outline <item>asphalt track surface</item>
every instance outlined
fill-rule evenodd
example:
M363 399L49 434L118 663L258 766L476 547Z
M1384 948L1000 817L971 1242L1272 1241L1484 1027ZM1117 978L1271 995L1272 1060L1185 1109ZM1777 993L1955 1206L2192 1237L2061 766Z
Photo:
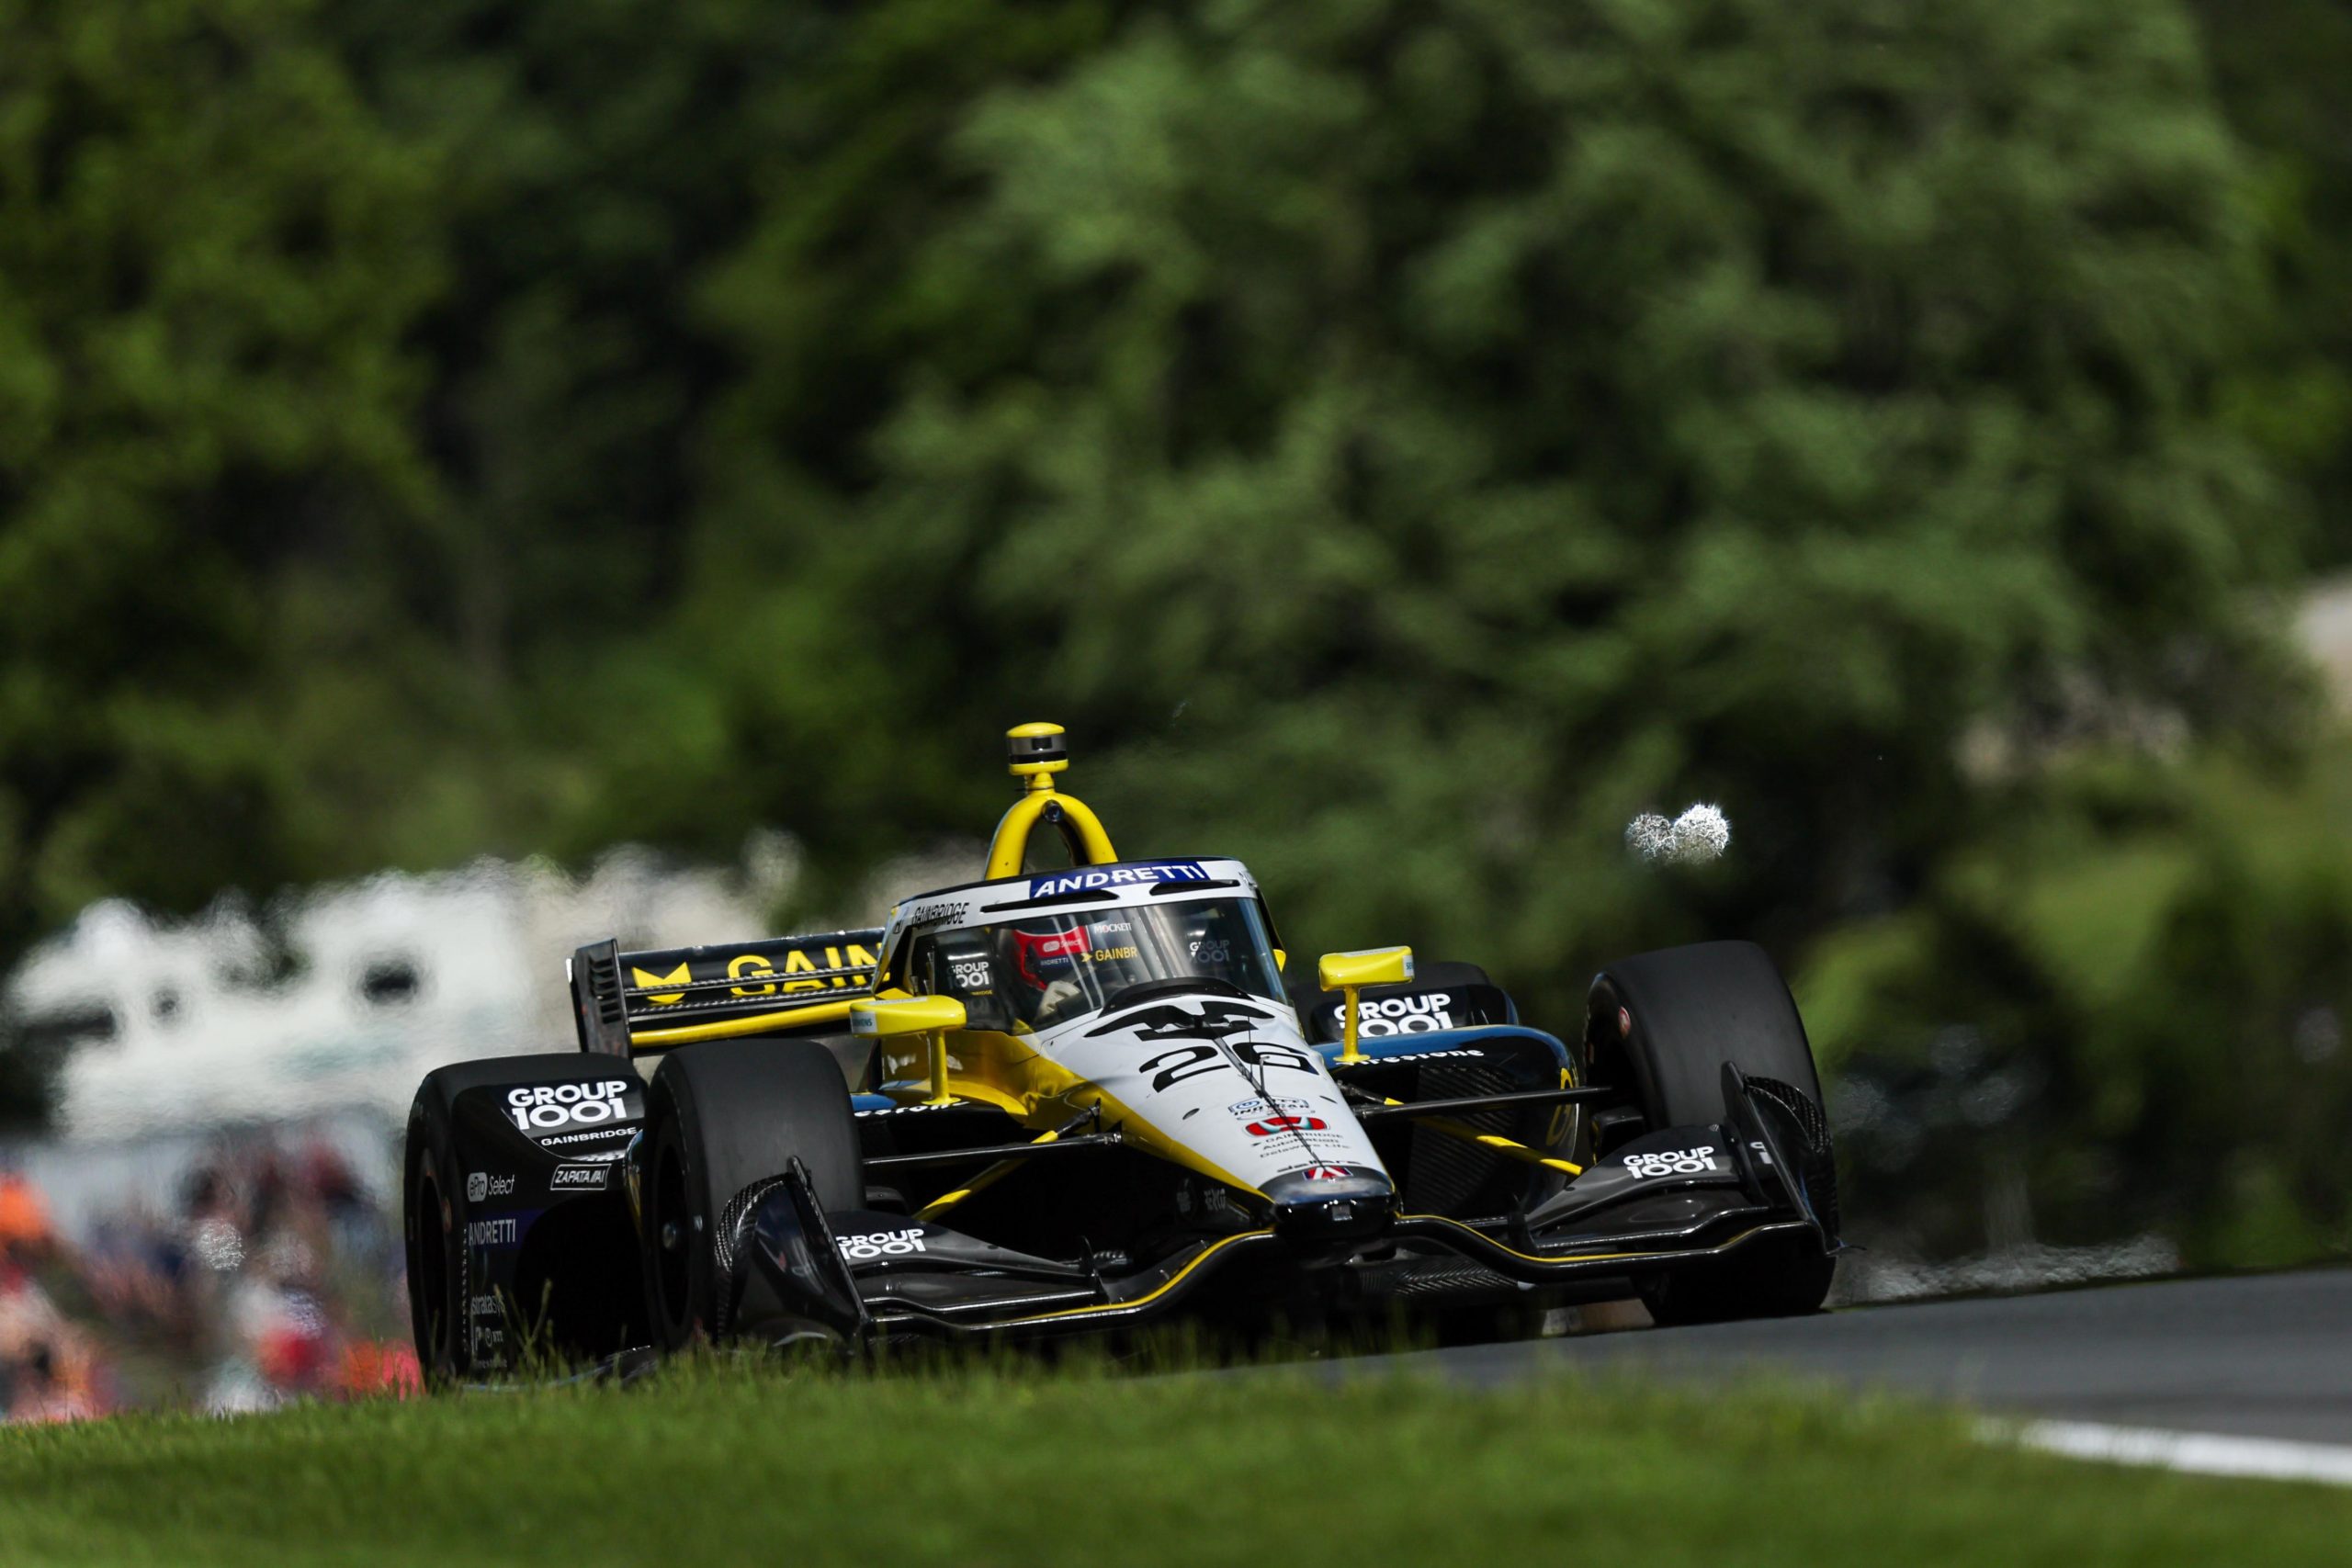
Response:
M1346 1364L1359 1370L1414 1370L1481 1385L1516 1382L1542 1370L1645 1371L1695 1381L1760 1371L1794 1378L1957 1400L1997 1416L2352 1446L2352 1268L2287 1274L2127 1284L2038 1295L1860 1307L1804 1318L1699 1327L1644 1329L1368 1358Z

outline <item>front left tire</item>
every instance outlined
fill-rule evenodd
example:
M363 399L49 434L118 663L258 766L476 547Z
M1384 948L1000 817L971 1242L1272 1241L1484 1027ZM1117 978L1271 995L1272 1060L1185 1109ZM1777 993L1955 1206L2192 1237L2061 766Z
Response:
M1617 1039L1637 1101L1651 1129L1713 1123L1724 1119L1723 1066L1729 1062L1750 1080L1767 1080L1788 1097L1813 1142L1802 1158L1808 1196L1834 1237L1838 1219L1835 1170L1818 1075L1803 1021L1779 969L1759 947L1746 942L1717 942L1651 952L1611 964L1594 982L1589 1006L1594 1019L1587 1038ZM1835 1260L1814 1247L1727 1259L1715 1267L1666 1275L1642 1284L1642 1297L1654 1320L1662 1325L1807 1314L1819 1310L1831 1285Z
M864 1196L859 1147L847 1085L833 1055L814 1040L711 1042L682 1047L665 1058L650 1084L641 1172L641 1242L655 1339L664 1350L723 1337L732 1280L731 1238L722 1235L735 1201L756 1184L783 1174L796 1157L806 1166L820 1206L831 1210L861 1207Z

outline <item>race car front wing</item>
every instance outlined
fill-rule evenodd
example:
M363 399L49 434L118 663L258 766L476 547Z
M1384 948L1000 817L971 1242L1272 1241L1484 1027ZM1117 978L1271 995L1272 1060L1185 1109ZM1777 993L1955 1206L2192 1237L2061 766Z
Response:
M721 1259L729 1283L722 1332L775 1343L813 1336L849 1347L895 1339L1023 1338L1107 1330L1167 1316L1218 1294L1286 1288L1310 1277L1339 1304L1362 1311L1416 1298L1549 1288L1568 1298L1606 1299L1645 1274L1723 1266L1753 1248L1794 1249L1816 1256L1838 1251L1834 1194L1816 1107L1788 1086L1746 1077L1724 1066L1723 1122L1649 1132L1614 1151L1532 1210L1469 1220L1419 1213L1345 1213L1332 1231L1309 1237L1269 1225L1204 1239L1142 1268L1115 1258L1046 1259L996 1247L933 1221L859 1209L824 1211L800 1166L744 1191L722 1217ZM1336 1256L1331 1235L1347 1238Z

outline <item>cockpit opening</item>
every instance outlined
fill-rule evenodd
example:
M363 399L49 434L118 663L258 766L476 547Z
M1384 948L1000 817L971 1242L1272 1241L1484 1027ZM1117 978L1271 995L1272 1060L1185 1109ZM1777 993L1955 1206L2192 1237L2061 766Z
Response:
M1257 898L1202 898L1043 914L992 926L924 935L913 943L909 970L915 989L960 998L971 1028L1022 1033L1047 1028L1100 1011L1117 994L1141 983L1189 978L1217 982L1270 1000L1285 1000L1269 922Z

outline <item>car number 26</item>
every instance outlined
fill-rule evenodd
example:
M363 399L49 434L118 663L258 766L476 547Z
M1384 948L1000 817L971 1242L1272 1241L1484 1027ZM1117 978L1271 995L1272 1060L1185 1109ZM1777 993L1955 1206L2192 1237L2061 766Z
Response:
M1155 1092L1165 1090L1174 1083L1206 1073L1233 1069L1233 1065L1216 1047L1204 1043L1180 1046L1152 1057L1141 1064L1138 1071L1154 1074L1150 1086ZM1245 1061L1264 1068L1315 1072L1315 1064L1306 1053L1288 1046L1244 1042L1231 1049Z

